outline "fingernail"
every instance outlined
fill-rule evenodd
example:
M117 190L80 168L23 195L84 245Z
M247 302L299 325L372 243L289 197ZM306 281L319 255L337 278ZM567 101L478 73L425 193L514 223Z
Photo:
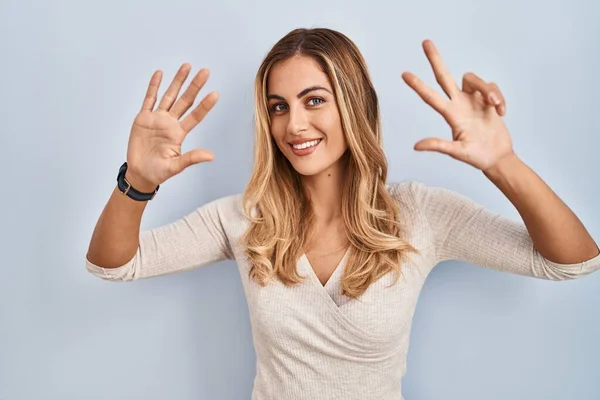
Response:
M500 104L500 100L496 94L495 92L491 92L489 96L494 105L498 105Z

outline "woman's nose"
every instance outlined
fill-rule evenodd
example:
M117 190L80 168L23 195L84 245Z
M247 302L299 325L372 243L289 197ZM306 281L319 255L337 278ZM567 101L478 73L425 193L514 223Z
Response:
M307 130L308 124L307 116L306 115L306 111L301 108L295 108L297 109L290 108L289 117L287 128L289 134L296 134L303 130Z

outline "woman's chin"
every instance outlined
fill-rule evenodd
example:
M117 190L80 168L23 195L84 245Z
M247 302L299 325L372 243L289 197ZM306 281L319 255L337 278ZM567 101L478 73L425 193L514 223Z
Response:
M297 173L301 175L306 177L319 175L326 172L330 173L337 169L338 167L342 168L342 164L336 166L336 164L344 162L343 157L339 157L341 158L331 163L321 158L321 162L317 162L317 158L311 159L306 158L296 159L289 160L291 165Z
M297 173L303 176L312 176L317 175L324 169L313 165L294 165L294 169L295 169Z

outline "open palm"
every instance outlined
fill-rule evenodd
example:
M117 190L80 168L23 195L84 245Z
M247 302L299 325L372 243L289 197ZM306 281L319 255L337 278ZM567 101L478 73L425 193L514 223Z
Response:
M215 92L209 93L187 116L183 116L193 105L195 98L208 79L209 73L208 69L203 69L198 72L182 96L178 98L179 93L190 72L191 66L187 63L181 66L176 76L162 98L157 108L153 109L157 100L157 94L162 78L162 71L156 71L152 77L141 109L134 121L130 135L127 154L128 172L128 179L133 181L134 186L153 188L192 165L213 160L213 154L209 150L197 148L182 154L182 143L191 130L202 121L215 104L219 95Z
M513 153L512 141L502 118L506 111L506 105L502 94L495 83L487 83L473 73L466 73L463 78L461 90L445 67L440 55L431 41L427 40L423 42L423 48L431 65L437 81L449 99L445 98L429 87L415 75L407 71L401 75L406 83L428 104L435 110L442 115L451 128L452 134L452 140L446 140L438 138L426 138L416 143L414 149L422 151L436 151L453 157L483 171L492 167L501 159Z

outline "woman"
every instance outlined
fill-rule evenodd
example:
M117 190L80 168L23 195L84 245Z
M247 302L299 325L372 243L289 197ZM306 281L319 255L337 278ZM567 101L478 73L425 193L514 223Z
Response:
M209 74L200 70L180 99L176 99L191 67L184 64L154 111L161 72L153 74L144 103L131 131L126 164L120 169L119 182L94 231L86 261L89 272L110 280L131 280L175 272L226 259L236 260L248 302L257 361L252 399L401 399L401 379L404 374L412 316L421 287L432 268L442 260L455 259L511 273L556 280L578 278L600 268L599 248L578 219L544 182L516 156L502 118L507 109L499 88L470 73L464 76L461 90L448 74L433 44L425 40L423 47L446 98L441 97L411 73L402 74L406 83L447 121L452 131L452 141L430 138L418 142L414 149L443 152L480 170L512 201L525 222L521 225L490 212L457 193L412 182L386 184L387 164L382 150L378 100L360 51L346 36L328 29L295 30L281 39L264 59L255 79L255 141L254 170L245 192L211 201L178 221L140 234L140 221L144 208L160 184L191 165L214 159L208 150L196 149L181 155L181 145L186 135L202 120L218 99L212 92L183 119Z

